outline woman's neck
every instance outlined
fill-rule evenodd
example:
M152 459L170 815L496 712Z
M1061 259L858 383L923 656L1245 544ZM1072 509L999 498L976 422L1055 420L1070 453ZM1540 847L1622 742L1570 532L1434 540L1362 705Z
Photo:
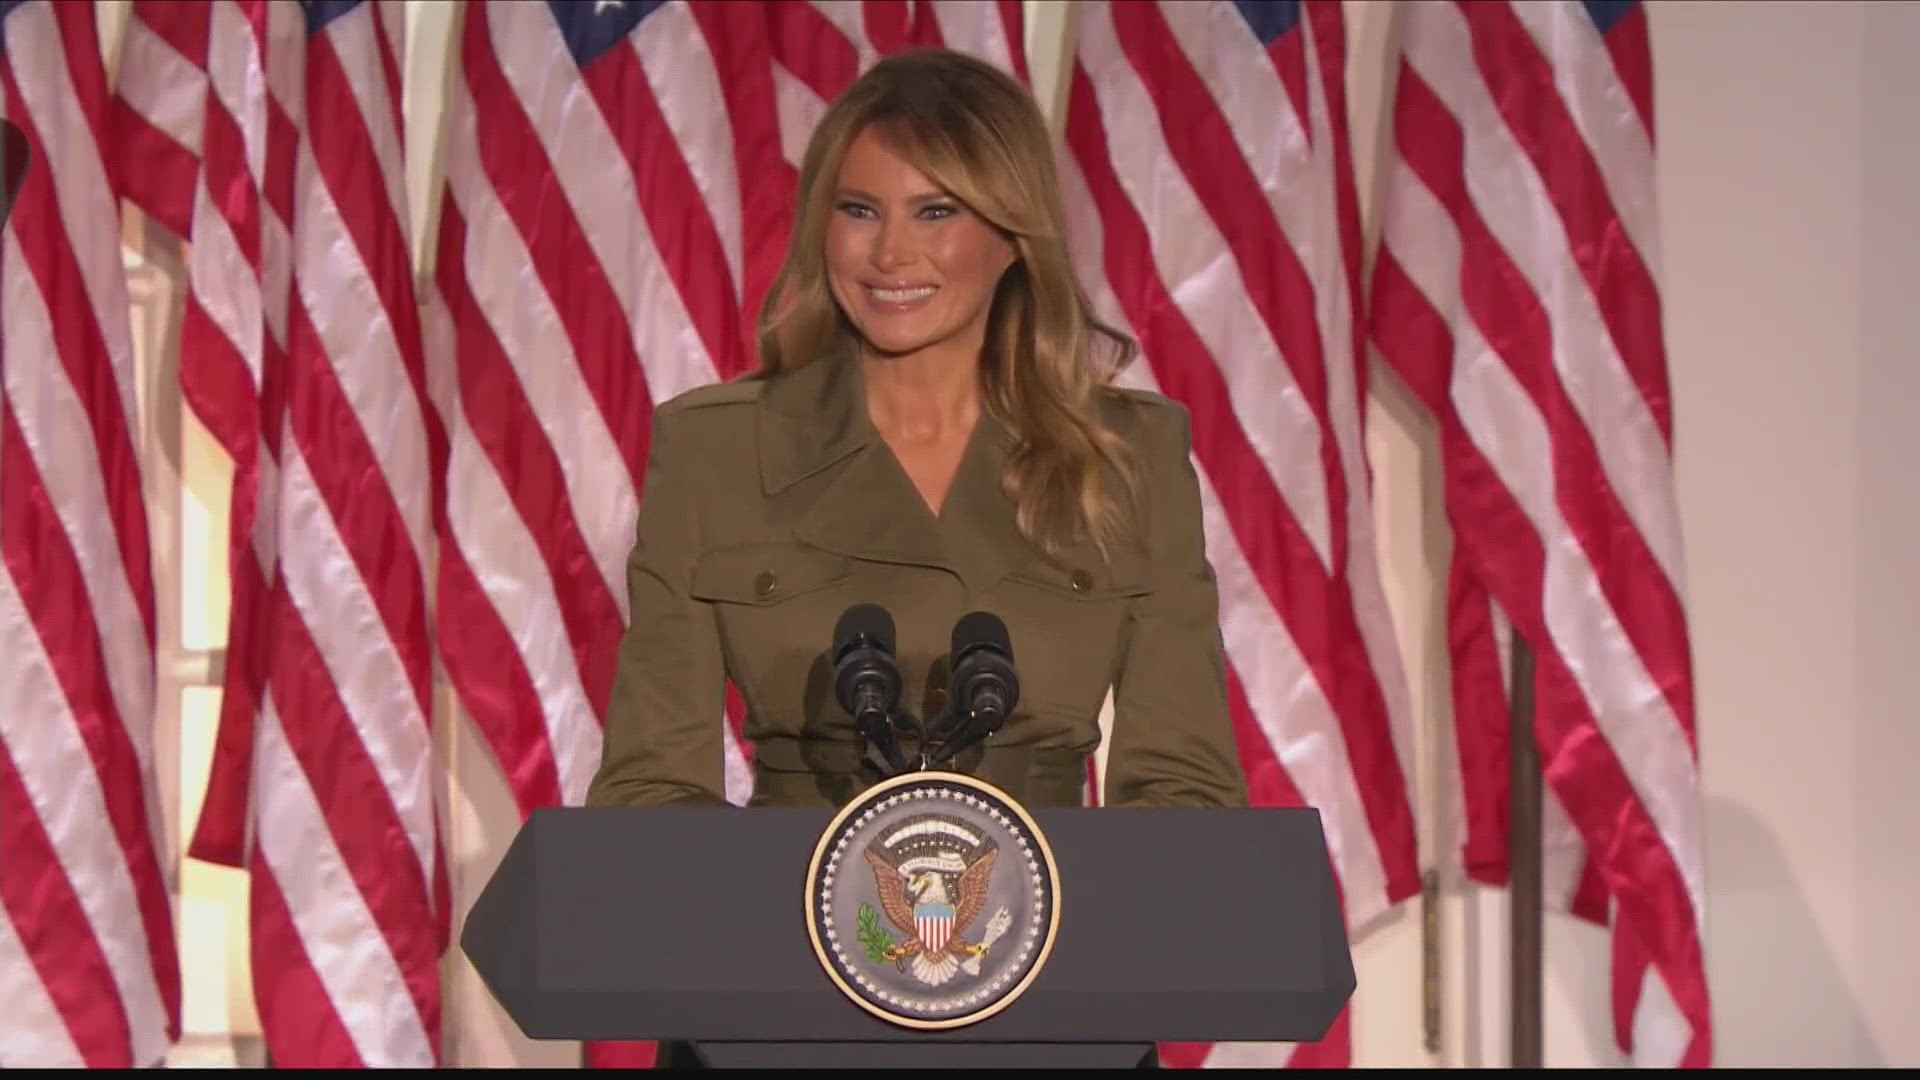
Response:
M869 414L875 427L891 442L939 442L955 436L963 437L972 430L980 411L978 350L943 351L931 348L908 356L878 357L863 352L861 360Z

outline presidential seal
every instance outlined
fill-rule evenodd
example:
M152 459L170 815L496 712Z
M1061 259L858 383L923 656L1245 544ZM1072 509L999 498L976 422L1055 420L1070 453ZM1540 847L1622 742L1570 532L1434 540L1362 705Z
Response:
M859 1006L893 1023L921 1029L946 1029L978 1022L1009 1006L1036 978L1050 951L1058 925L1059 895L1056 866L1042 834L1027 812L1003 791L969 776L940 771L905 773L877 784L840 810L823 835L809 867L806 894L808 928L814 949L830 979Z

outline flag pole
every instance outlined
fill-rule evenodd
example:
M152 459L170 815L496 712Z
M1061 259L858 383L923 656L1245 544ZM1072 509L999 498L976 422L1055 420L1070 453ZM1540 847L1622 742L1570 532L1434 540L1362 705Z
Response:
M1510 902L1510 1065L1514 1068L1542 1068L1542 1010L1542 773L1533 724L1534 702L1534 659L1522 635L1516 629L1511 647L1509 842Z

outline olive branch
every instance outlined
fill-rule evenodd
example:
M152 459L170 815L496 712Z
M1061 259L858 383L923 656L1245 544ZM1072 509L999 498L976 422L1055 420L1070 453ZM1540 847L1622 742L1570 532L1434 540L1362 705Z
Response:
M878 914L869 904L861 903L857 918L857 937L868 958L875 962L887 962L890 952L896 945L895 939L882 928Z

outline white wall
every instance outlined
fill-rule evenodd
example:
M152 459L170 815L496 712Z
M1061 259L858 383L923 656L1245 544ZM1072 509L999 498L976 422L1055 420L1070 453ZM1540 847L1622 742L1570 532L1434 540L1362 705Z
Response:
M1675 396L1679 495L1687 562L1708 829L1708 958L1720 1065L1920 1065L1920 1037L1906 976L1920 964L1913 896L1920 895L1920 785L1908 778L1920 756L1920 586L1905 557L1920 549L1919 435L1903 421L1920 403L1920 209L1920 121L1920 4L1663 1L1649 5L1654 45L1667 333ZM1506 1063L1505 906L1501 893L1472 888L1440 902L1441 1033L1437 1050L1423 1046L1419 906L1357 945L1356 1044L1359 1065L1500 1065ZM1446 682L1440 611L1447 548L1430 430L1409 397L1381 370L1370 435L1387 589L1413 685L1426 787L1441 761ZM1605 933L1558 919L1548 922L1546 988L1548 1065L1612 1064ZM450 846L461 913L485 881L517 825L501 777L465 722L443 725L451 757ZM457 955L448 959L449 1064L574 1064L577 1047L523 1040ZM433 132L442 98L452 5L410 1L408 117L414 210L426 214L435 187ZM1350 84L1360 189L1372 191L1395 3L1347 0L1353 44ZM189 982L224 993L229 1031L255 1031L234 936L203 954L185 940ZM1028 1L1030 56L1042 105L1056 109L1063 5ZM1424 852L1434 852L1435 813L1423 794ZM125 3L103 5L111 42Z

